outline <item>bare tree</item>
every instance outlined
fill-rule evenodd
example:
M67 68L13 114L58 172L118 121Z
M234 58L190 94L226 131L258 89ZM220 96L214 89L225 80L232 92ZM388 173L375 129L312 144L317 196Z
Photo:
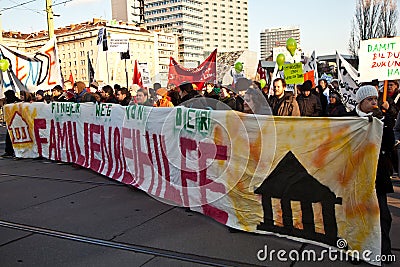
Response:
M355 14L352 21L352 30L349 43L349 51L353 56L357 56L361 40L365 40L373 38L392 37L397 34L396 24L398 17L397 3L396 0L357 0Z

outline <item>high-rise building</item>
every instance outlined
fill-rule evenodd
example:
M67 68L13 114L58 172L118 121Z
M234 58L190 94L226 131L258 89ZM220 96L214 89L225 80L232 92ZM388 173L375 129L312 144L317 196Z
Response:
M283 27L281 28L266 29L260 33L260 45L261 59L266 59L273 54L272 53L274 47L284 47L288 38L294 38L296 41L299 48L300 44L300 27Z
M248 49L248 0L216 0L212 1L204 0L145 0L144 4L145 24L148 30L156 30L161 29L179 34L178 44L178 61L186 67L197 67L216 47L221 52L227 52L244 50ZM113 19L120 20L126 20L130 23L137 21L138 8L143 1L135 0L112 0L112 13Z
M218 0L216 1L204 0L204 13L203 17L204 25L204 50L206 54L208 54L218 47L218 52L231 52L235 51L248 50L249 39L248 24L248 0Z

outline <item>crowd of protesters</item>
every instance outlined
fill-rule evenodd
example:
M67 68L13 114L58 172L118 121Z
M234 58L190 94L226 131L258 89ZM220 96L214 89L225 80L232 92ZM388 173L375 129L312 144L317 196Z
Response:
M386 100L384 98L377 79L358 88L356 95L357 106L349 112L343 103L338 84L335 80L330 84L324 79L319 80L315 87L311 81L306 81L302 84L295 87L295 91L288 91L285 80L281 78L274 79L271 87L261 88L260 83L254 82L245 78L239 78L234 86L224 86L210 82L205 83L202 90L197 90L197 85L190 82L184 82L178 85L169 84L166 89L157 83L151 88L139 88L135 91L131 91L117 84L113 86L107 85L101 87L95 82L86 87L84 82L75 82L70 90L64 90L60 85L56 85L49 93L39 89L36 93L21 92L18 99L12 90L5 92L5 103L26 102L35 102L67 101L81 103L86 102L119 104L123 106L134 105L140 105L156 107L166 107L183 106L195 108L214 110L232 110L252 114L284 116L333 117L347 116L376 117L384 123L382 142L378 163L376 182L376 188L381 215L382 245L382 255L391 255L391 245L389 234L392 219L388 208L386 194L394 192L390 177L395 173L400 176L398 154L396 147L400 142L400 101L399 82L395 80L389 81ZM7 133L6 142L6 150L3 157L13 157L14 153L9 135Z

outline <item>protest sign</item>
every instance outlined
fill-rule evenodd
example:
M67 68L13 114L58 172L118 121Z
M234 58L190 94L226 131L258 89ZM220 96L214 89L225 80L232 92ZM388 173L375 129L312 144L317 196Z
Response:
M285 64L283 67L286 84L301 84L304 82L303 67L301 62L297 63L289 64Z
M54 102L49 104L39 103L18 103L5 106L5 118L17 157L32 158L41 156L54 160L74 163L126 184L130 184L154 196L159 200L187 207L211 217L221 223L238 229L262 234L273 233L324 245L335 246L338 240L345 239L350 250L371 251L371 258L380 254L380 238L379 207L374 189L375 177L383 127L379 120L358 117L332 118L279 117L241 114L233 111L219 111L201 110L182 107L170 108L158 108L135 105L125 107L114 104L107 104ZM313 136L308 141L304 143L304 136Z
M400 79L400 37L395 37L391 38L380 38L365 40L360 42L359 57L359 67L360 77L359 81L364 82L369 82L377 78L380 81Z

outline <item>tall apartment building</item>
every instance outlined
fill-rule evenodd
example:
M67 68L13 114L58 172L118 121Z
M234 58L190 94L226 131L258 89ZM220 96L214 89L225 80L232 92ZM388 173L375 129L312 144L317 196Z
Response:
M216 48L218 48L218 52L231 52L235 51L248 50L249 42L248 19L248 0L204 0L203 7L204 5L204 13L203 18L204 24L204 50L206 55L212 52Z
M169 56L177 57L177 40L176 36L170 33L158 32L153 32L125 23L95 19L92 21L69 25L54 30L56 38L62 73L64 80L68 80L71 72L75 81L84 81L88 86L88 52L93 66L96 71L95 78L99 81L112 85L117 83L125 87L127 83L125 69L125 62L128 75L128 86L132 84L132 79L134 64L135 60L148 63L149 72L152 82L160 82L166 86L168 74ZM130 59L125 61L121 59L120 53L116 52L107 52L107 64L103 62L98 64L97 60L99 51L97 44L98 33L100 28L106 28L108 41L114 35L122 36L127 36L129 40ZM17 32L5 32L3 38L3 44L10 47L26 52L36 51L48 41L47 31L41 31L36 33L24 34Z
M266 29L260 33L260 45L261 59L267 59L272 53L274 47L282 47L286 46L286 42L288 38L294 38L296 41L298 46L300 46L300 27L281 27L283 28L278 28Z
M212 1L204 0L144 0L145 24L148 30L162 29L179 34L178 47L178 61L186 67L197 67L216 47L221 52L229 52L234 51L247 50L249 41L248 30L248 0L216 0ZM139 0L112 0L112 18L118 20L128 20L128 22L133 22L137 19Z

